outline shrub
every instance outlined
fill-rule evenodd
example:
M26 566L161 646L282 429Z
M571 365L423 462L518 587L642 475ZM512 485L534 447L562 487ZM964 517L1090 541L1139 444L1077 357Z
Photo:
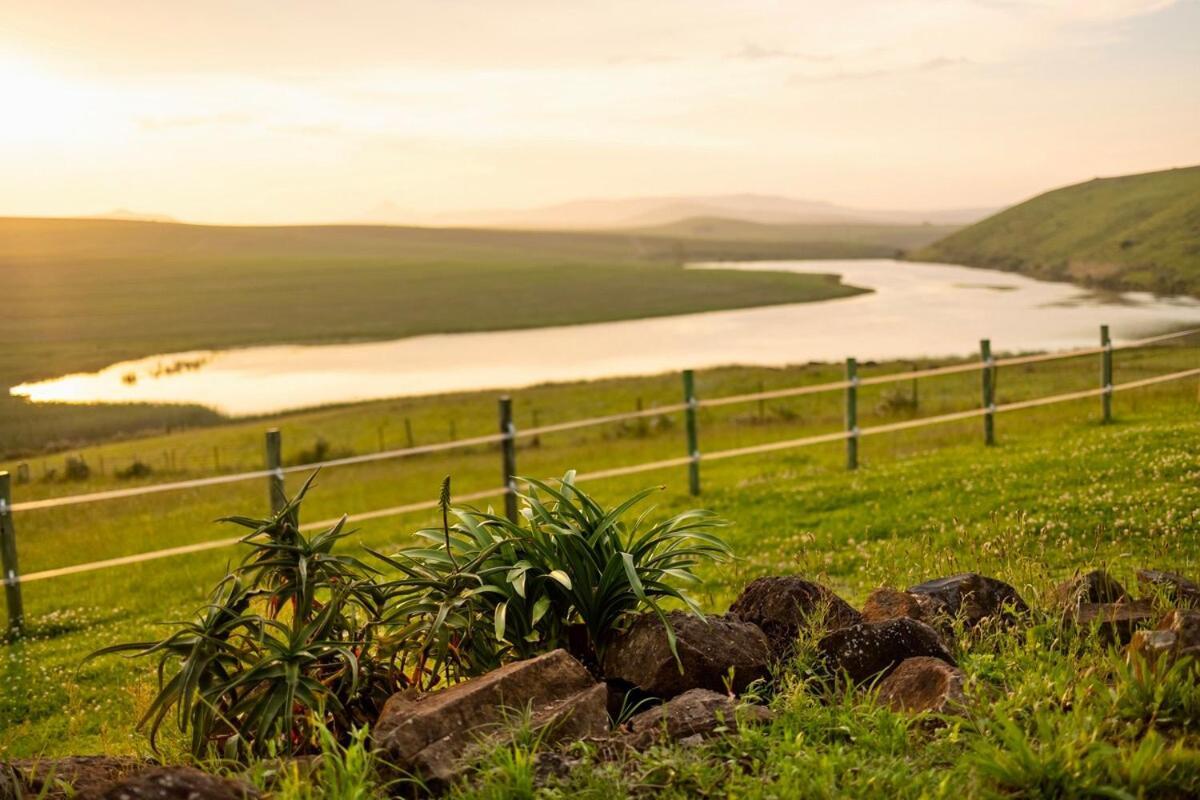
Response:
M84 459L80 456L68 456L65 461L63 477L63 481L86 481L90 476L90 468Z
M332 553L336 543L347 535L343 521L309 537L300 531L299 508L312 478L279 513L268 519L233 517L224 520L252 530L242 541L253 549L240 566L222 579L195 620L179 624L174 632L161 641L122 644L97 651L87 658L119 652L158 659L159 691L138 725L149 726L152 746L163 721L173 712L180 732L190 731L192 754L202 758L214 745L224 757L313 752L319 749L319 728L324 725L341 741L356 727L374 721L385 699L400 686L389 663L390 651L378 634L383 595L373 581L372 571L355 558Z
M668 623L660 602L673 599L699 615L698 607L673 584L696 584L695 567L705 561L719 561L731 556L728 546L711 531L724 524L708 511L694 510L649 524L647 512L628 520L629 512L657 489L647 489L608 509L574 485L573 471L554 486L528 478L522 518L517 524L491 512L455 508L456 524L449 524L448 483L443 490L443 527L418 532L429 546L405 549L391 556L377 555L403 575L389 585L388 621L406 627L397 635L421 641L415 672L409 679L426 686L457 676L479 674L512 657L523 658L558 646L601 654L610 637L633 615L649 609ZM582 631L583 648L571 635ZM667 624L669 640L674 648L673 632Z
M142 478L150 476L153 472L154 468L138 459L136 459L125 468L115 470L114 475L119 479L126 480Z

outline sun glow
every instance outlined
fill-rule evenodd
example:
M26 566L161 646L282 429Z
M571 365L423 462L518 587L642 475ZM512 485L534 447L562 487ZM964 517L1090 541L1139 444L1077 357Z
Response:
M0 100L6 110L0 129L0 144L34 143L41 144L71 137L77 134L77 125L86 124L96 110L96 99L87 87L42 69L33 61L0 52Z

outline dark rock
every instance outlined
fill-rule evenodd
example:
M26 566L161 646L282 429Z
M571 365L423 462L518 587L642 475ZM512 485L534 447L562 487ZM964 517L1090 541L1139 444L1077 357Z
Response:
M913 713L931 712L941 714L952 713L962 710L966 703L963 687L964 675L958 668L939 658L925 657L905 658L878 686L878 696L880 701L895 711Z
M1170 611L1154 630L1144 630L1136 631L1131 638L1129 648L1130 653L1139 654L1145 662L1152 664L1164 663L1170 665L1180 658L1189 657L1200 669L1200 611L1192 609Z
M173 766L169 767L157 767L137 773L111 786L99 797L103 800L247 800L260 797L260 793L251 785L238 780L216 776L191 767Z
M1065 609L1083 603L1115 603L1130 599L1124 587L1103 570L1093 570L1084 574L1076 576L1058 585L1052 594L1058 608Z
M9 763L0 778L0 798L7 800L10 785L19 787L19 792L10 796L15 797L61 798L69 796L82 797L96 797L107 787L128 775L152 766L151 762L130 757L88 756L73 756L53 759L21 759Z
M1200 585L1176 573L1153 570L1139 570L1137 574L1138 583L1145 593L1161 593L1169 603L1179 606L1195 608L1200 608Z
M937 613L961 619L967 628L973 628L986 619L1012 621L1015 615L1028 613L1028 607L1013 587L999 580L974 573L967 573L933 580L908 588L909 593L928 597Z
M758 626L767 635L774 657L781 660L791 656L800 631L815 628L820 631L837 629L861 622L861 615L852 607L828 588L795 576L760 577L747 585L729 609L730 615Z
M731 680L730 690L738 694L754 681L768 677L770 654L767 637L757 626L729 616L710 616L702 618L683 612L672 612L667 616L675 634L679 660L671 653L665 627L657 615L643 614L623 633L610 642L603 656L604 675L609 679L626 682L647 695L668 699L695 687L725 692L727 680Z
M705 689L692 689L664 703L635 715L627 723L627 741L634 747L644 747L659 739L677 741L696 736L706 738L722 731L736 732L739 723L756 723L770 721L772 713L763 706L748 704L739 708L730 696Z
M1118 642L1122 644L1128 644L1136 628L1149 627L1156 617L1150 601L1139 600L1119 603L1082 603L1075 607L1067 609L1064 614L1064 623L1070 626L1089 628L1094 626L1102 640L1108 643Z
M488 735L502 732L504 724L529 706L534 729L542 729L545 744L608 732L607 686L594 680L587 669L562 649L535 658L509 664L487 674L437 692L420 695L408 692L395 694L386 703L372 734L384 760L395 769L421 778L432 790L444 787L456 775L464 757Z
M845 674L856 683L863 683L888 674L906 659L922 656L939 658L953 665L955 661L935 630L927 624L905 617L873 623L863 623L829 633L817 644L827 671L834 676Z

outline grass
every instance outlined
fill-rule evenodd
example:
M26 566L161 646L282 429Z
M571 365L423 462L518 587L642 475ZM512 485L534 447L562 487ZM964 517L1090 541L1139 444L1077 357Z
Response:
M1200 201L1200 166L1095 180L1045 193L952 234L938 242L908 254L915 260L936 261L1013 271L1049 280L1068 280L1111 289L1152 291L1157 293L1200 295Z
M848 258L890 256L912 238L910 229L848 226L782 228L770 236L699 237L682 232L584 233L352 226L223 227L102 220L0 219L0 277L5 287L5 313L0 316L0 388L72 372L95 370L117 361L161 353L255 345L392 339L422 334L524 328L647 317L828 299L858 293L832 276L736 271L685 271L686 260L789 258ZM215 422L215 415L200 408L45 406L8 398L0 395L0 455L53 451L104 438Z
M1078 568L1105 565L1126 583L1142 565L1200 573L1200 457L1193 446L1200 431L1194 382L1178 382L1115 396L1116 424L1098 425L1099 400L1080 401L997 418L998 446L984 449L977 420L863 439L859 472L847 474L837 445L711 463L703 467L703 504L736 523L725 533L740 561L700 573L705 582L695 598L706 610L723 611L748 579L767 573L798 573L827 582L854 604L879 585L903 586L963 570L977 570L1012 582L1032 606L1045 608L1050 587ZM635 794L773 796L1090 796L1116 787L1133 796L1196 790L1198 740L1187 715L1196 700L1178 678L1162 690L1135 683L1114 655L1094 642L1066 643L1049 619L1017 636L985 638L958 651L980 710L968 720L933 731L876 708L858 695L823 699L796 675L776 699L777 722L697 750L653 749L620 768L597 765L576 770L562 793L609 797ZM179 618L194 609L235 552L216 551L26 585L32 637L0 648L0 753L10 756L146 749L132 723L152 698L153 678L141 666L114 659L78 664L95 647L159 634L154 621ZM28 571L232 534L209 523L220 514L263 510L267 488L257 482L17 515L22 569ZM445 438L452 419L460 437L495 429L494 397L461 394L327 410L280 418L287 457L319 436L359 453L377 447L380 425L393 446L407 416L419 442ZM452 473L460 494L499 483L497 452L482 447L474 452L328 470L310 496L309 520L435 497L442 474ZM552 476L569 467L595 469L676 455L684 450L682 426L653 420L646 427L617 425L550 436L518 452L519 469L532 476ZM708 451L839 428L841 399L837 394L702 410L701 446ZM518 425L529 426L535 408L542 423L677 400L678 375L533 388L516 397ZM262 423L242 423L83 450L89 463L171 447L177 452L173 477L211 472L208 448L222 447L227 469L261 464ZM1093 386L1098 373L1094 357L1001 370L997 402ZM835 379L839 367L814 365L781 370L724 368L697 376L702 397ZM933 414L978 404L978 374L923 380L917 414ZM683 469L598 482L589 488L610 499L662 480L661 512L690 508ZM1117 353L1118 382L1194 365L1195 347ZM512 749L480 774L476 796L517 796L527 789L528 758ZM363 523L355 541L390 550L410 542L413 529L437 522L431 512ZM911 412L884 400L885 386L861 390L860 425L867 426ZM129 483L95 474L82 484L42 483L18 487L18 500ZM864 365L862 375L907 369L908 364ZM182 758L184 743L167 738L167 758Z

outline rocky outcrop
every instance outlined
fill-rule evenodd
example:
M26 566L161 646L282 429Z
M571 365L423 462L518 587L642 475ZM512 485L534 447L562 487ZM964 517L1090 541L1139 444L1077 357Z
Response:
M168 767L158 767L139 772L109 787L98 797L102 800L251 800L262 796L254 787L240 780L216 776L191 767L172 766ZM82 795L93 797L98 795Z
M927 657L914 657L903 660L878 686L878 697L880 702L897 712L946 714L960 711L967 705L963 687L964 675L957 667L939 658Z
M1169 603L1176 606L1195 608L1200 608L1200 585L1189 579L1177 573L1154 570L1139 570L1137 574L1138 583L1144 593L1152 595L1161 595Z
M733 698L728 695L704 689L692 689L664 703L635 715L626 724L626 740L632 747L643 747L657 740L677 741L694 737L707 738L721 732L735 732L740 724L768 722L772 717L770 711L763 706L748 704L738 708Z
M975 627L985 620L1013 621L1017 615L1026 614L1030 609L1012 586L1002 581L975 573L966 573L928 581L909 588L908 593L926 598L936 613L961 620L968 629Z
M1051 595L1058 608L1065 610L1083 603L1115 603L1130 599L1124 587L1104 570L1093 570L1086 573L1077 575L1057 586Z
M1150 601L1139 600L1119 603L1081 603L1064 611L1064 623L1068 626L1080 628L1095 628L1102 640L1108 643L1129 644L1135 630L1151 626L1156 618Z
M502 732L505 726L528 707L534 728L542 730L545 744L608 733L607 686L594 680L588 670L562 649L541 656L509 664L480 677L429 694L398 693L388 700L371 735L385 762L398 771L418 777L431 789L444 788L457 773L465 757L485 738Z
M829 633L817 645L827 672L833 676L846 676L855 683L861 684L887 675L906 659L923 656L939 658L953 665L954 659L935 630L924 623L906 617L873 623L863 623Z
M754 681L768 677L771 657L767 637L757 626L730 616L699 617L683 612L673 612L667 615L675 635L678 661L671 650L665 627L657 615L647 614L641 616L625 631L607 645L602 662L604 675L610 680L624 683L647 695L667 699L696 688L739 693Z
M747 585L729 609L729 615L761 627L769 640L773 657L780 661L792 655L797 638L803 630L824 631L846 627L861 622L861 614L828 588L795 576L760 577Z

